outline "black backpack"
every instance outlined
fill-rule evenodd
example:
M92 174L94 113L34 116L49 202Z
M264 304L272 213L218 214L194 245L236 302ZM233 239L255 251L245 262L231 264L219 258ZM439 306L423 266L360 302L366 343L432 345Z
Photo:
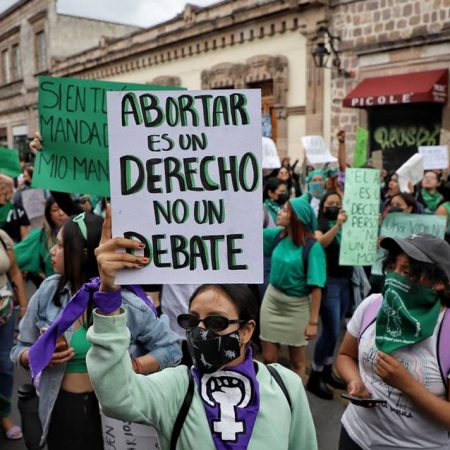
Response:
M191 405L194 392L194 380L190 368L187 367L189 382L187 391L173 428L170 445L170 450L176 450L177 442L180 434L187 415ZM266 367L277 383L282 391L288 403L290 409L292 412L292 406L289 394L285 385L279 373L273 366L267 365ZM256 374L259 366L255 363L254 362Z

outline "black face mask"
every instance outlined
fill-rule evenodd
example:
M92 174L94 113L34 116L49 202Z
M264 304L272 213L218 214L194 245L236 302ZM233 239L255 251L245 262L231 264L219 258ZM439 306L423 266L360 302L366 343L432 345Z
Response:
M391 207L388 209L388 213L398 213L398 212L402 213L405 211L400 207Z
M327 219L332 220L336 220L338 216L340 209L340 207L336 207L332 206L334 207L328 207L324 210L324 214Z
M278 195L278 197L275 201L274 199L275 203L276 203L281 206L285 204L289 199L289 195L286 193L285 193Z
M200 373L212 373L216 371L226 364L240 356L240 338L239 331L237 330L225 335L219 335L212 331L197 327L187 333L187 344L189 352L193 360L194 365Z

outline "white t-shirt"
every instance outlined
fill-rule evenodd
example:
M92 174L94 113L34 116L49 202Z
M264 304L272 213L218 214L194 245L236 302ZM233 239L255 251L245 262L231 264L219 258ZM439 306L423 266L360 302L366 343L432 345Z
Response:
M349 436L361 447L365 450L404 449L450 449L449 431L434 421L429 420L412 402L405 394L382 381L375 373L375 367L378 351L375 345L375 322L366 329L361 337L358 350L359 369L363 382L374 398L381 398L387 401L387 407L363 408L350 403L342 418L342 423ZM404 365L412 376L435 395L441 398L446 398L446 390L440 374L437 355L437 336L440 322L444 316L441 311L433 336L417 344L394 351L392 355ZM364 312L375 298L374 296L363 301L357 309L348 325L348 331L352 336L359 338L361 324L364 316Z

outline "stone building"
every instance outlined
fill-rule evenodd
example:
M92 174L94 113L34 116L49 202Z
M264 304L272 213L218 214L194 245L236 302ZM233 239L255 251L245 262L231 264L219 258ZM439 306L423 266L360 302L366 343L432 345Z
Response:
M383 150L384 167L394 169L421 145L450 145L450 107L447 101L448 83L448 70L450 66L450 0L330 0L329 11L329 27L331 34L340 36L339 55L343 69L355 71L355 78L344 78L333 70L331 84L331 126L333 130L343 126L347 131L352 142L357 124L369 129L370 135L370 150Z
M37 123L37 76L52 73L52 67L56 61L95 45L102 39L117 37L136 31L136 27L76 17L57 13L56 0L20 0L0 15L0 146L19 148L23 155L26 151L29 138L33 136Z
M329 132L330 124L324 122L330 118L324 115L324 80L330 77L327 72L315 68L311 55L317 28L327 19L327 0L291 0L287 1L271 0L225 0L210 6L201 8L188 4L181 13L173 19L114 41L104 42L98 46L66 59L55 66L54 75L107 80L182 86L192 89L260 88L262 92L263 125L266 135L271 135L277 143L280 155L290 154L294 159L301 155L300 137L305 134Z

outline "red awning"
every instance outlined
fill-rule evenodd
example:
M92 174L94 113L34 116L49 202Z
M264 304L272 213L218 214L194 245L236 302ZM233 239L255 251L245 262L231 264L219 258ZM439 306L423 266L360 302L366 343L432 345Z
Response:
M343 106L358 108L365 108L375 106L426 102L446 104L447 98L448 69L442 69L424 72L419 72L389 76L369 78L365 79L352 91L343 99Z

